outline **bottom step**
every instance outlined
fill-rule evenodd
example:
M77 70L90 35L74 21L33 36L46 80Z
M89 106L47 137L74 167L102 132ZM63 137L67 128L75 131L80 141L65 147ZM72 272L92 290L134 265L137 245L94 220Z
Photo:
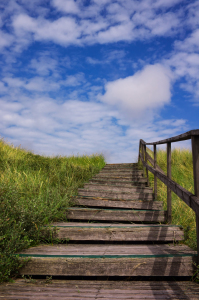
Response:
M199 299L199 293L198 284L193 282L177 281L173 282L169 281L118 281L110 281L64 280L31 280L19 279L12 283L6 283L1 286L0 295L0 299L38 299L47 300L51 299L56 300L73 300L77 299L82 300L100 300L104 299L109 300L109 299L113 300L136 299L140 300L144 299L157 300L162 300L166 299L175 300L173 299L195 300Z
M196 258L196 252L184 245L171 246L166 244L160 245L115 245L71 244L69 245L43 245L36 247L30 248L20 253L20 257L29 257L30 259L20 271L20 275L38 275L61 276L192 276L194 272L194 267L193 263Z

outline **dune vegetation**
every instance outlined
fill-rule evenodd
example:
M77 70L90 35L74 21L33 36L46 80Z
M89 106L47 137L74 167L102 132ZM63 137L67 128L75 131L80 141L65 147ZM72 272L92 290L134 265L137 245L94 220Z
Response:
M196 221L195 212L184 203L176 194L172 192L172 224L180 225L184 228L185 236L185 243L193 249L196 249ZM189 191L194 194L193 166L192 158L192 154L191 150L187 149L179 149L177 148L172 151L171 161L172 159L172 179ZM158 179L157 181L158 189L158 200L163 201L164 203L164 208L166 211L167 205L167 186ZM167 170L167 155L165 150L158 150L157 153L157 163L160 167L166 174ZM149 180L152 187L154 183L154 178L153 174L149 172ZM153 157L153 151L148 151L151 156Z
M61 157L62 156L50 157L36 155L19 147L15 147L6 143L0 139L0 282L7 280L16 274L20 266L20 262L14 254L19 251L28 247L36 245L41 242L43 234L42 231L43 226L48 224L53 221L67 221L65 212L71 204L72 196L76 195L78 189L105 165L105 161L103 155L93 155L89 156L85 155L81 156Z

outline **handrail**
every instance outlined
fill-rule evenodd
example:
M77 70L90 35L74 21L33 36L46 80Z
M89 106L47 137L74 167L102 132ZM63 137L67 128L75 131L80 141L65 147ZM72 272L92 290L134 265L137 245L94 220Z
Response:
M197 240L198 262L199 266L199 129L195 129L197 130L192 130L177 136L151 143L146 143L144 140L140 139L139 146L138 161L142 161L144 173L146 169L147 180L148 182L148 170L154 175L154 190L155 200L157 197L157 177L167 186L167 219L168 223L171 223L171 190L180 198L191 208L195 211L196 215L196 230ZM194 183L194 189L195 193L194 195L171 179L171 143L179 141L187 140L191 138L192 144L193 167ZM156 144L167 144L167 176L163 171L157 164L156 153ZM154 159L147 153L146 149L147 149L146 145L153 145ZM152 168L147 162L148 160L153 166Z
M175 142L182 141L186 140L191 139L192 136L196 136L199 135L199 129L194 129L196 130L192 130L187 132L180 135L175 136L164 140L156 141L158 142L147 143L142 140L141 141L145 143L143 144L149 145L153 145L164 144L168 142Z

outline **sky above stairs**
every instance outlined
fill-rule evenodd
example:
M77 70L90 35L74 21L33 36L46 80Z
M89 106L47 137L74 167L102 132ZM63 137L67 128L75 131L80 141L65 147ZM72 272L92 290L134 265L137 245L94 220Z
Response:
M140 138L150 142L176 135L189 130L198 128L199 98L199 1L173 0L76 0L0 0L0 7L0 136L16 146L20 145L39 154L52 155L75 155L103 153L108 163L133 162L137 161L138 143ZM187 142L174 145L189 147Z

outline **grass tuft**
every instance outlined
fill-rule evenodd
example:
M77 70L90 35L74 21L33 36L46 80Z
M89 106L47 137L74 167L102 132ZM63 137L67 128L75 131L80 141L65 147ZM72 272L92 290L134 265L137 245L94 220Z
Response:
M196 237L196 223L195 212L184 203L176 194L172 192L172 224L180 225L184 228L185 236L185 244L192 248L196 250L197 246ZM172 151L171 161L172 165L172 179L189 191L194 194L193 166L192 157L192 152L188 149L179 149L177 148ZM165 211L167 207L167 186L158 179L157 181L158 189L158 200L163 201ZM160 167L166 174L167 170L167 155L165 150L158 150L157 153L157 163ZM149 181L153 187L154 182L154 178L153 174L149 172ZM148 153L152 156L152 152Z
M14 254L19 251L28 247L37 245L41 240L43 235L43 231L42 227L54 221L67 221L65 212L71 205L71 197L77 194L77 189L96 174L104 167L105 163L103 155L79 156L63 157L59 156L55 157L46 157L34 154L19 147L10 146L0 139L0 282L8 280L17 273L21 266L21 262Z

